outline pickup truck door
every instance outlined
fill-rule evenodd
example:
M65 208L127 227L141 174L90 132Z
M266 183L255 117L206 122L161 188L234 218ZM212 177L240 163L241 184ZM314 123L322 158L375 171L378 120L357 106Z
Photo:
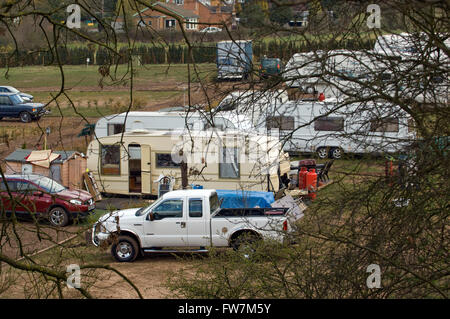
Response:
M188 242L189 246L194 247L205 247L210 244L209 229L207 220L209 215L207 211L208 207L207 203L204 202L202 198L188 198L188 213L186 225L187 231Z
M151 211L154 216L154 220L152 222L147 214L144 224L144 233L143 244L144 248L157 247L181 247L188 246L186 222L186 201L182 198L171 198L163 201Z

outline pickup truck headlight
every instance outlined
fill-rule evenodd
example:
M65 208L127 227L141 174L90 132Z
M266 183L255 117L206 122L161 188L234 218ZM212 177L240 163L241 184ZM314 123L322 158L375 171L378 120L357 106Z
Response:
M99 230L101 231L99 232L106 233L107 231L106 227L102 224L100 224Z
M82 201L75 199L73 199L69 201L71 204L78 205L82 205Z

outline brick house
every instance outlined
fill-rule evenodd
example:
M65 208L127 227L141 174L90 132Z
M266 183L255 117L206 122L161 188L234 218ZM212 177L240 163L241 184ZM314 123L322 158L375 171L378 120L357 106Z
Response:
M185 29L193 31L200 30L208 26L200 23L215 23L220 24L225 23L229 26L233 25L234 18L235 14L234 9L234 5L225 5L219 0L166 0L166 2L157 2L150 7L145 8L139 12L133 15L133 20L136 25L151 27L156 30L162 30L169 29L180 30L179 22L172 15L178 16L180 20L185 21ZM169 14L164 14L165 11ZM152 10L156 8L159 10Z
M197 30L198 28L197 22L199 21L199 15L192 11L171 3L157 2L150 7L144 9L133 15L133 20L136 25L151 27L156 30L162 30L169 29L180 30L179 22L172 16L177 16L180 20L185 22L185 30ZM153 10L153 8L157 8L159 10Z
M178 5L190 10L194 12L199 15L199 23L216 23L220 24L225 23L229 27L233 25L235 20L235 15L234 2L231 4L225 4L224 1L218 0L168 0L170 1L182 3ZM209 25L199 25L199 29L203 29Z

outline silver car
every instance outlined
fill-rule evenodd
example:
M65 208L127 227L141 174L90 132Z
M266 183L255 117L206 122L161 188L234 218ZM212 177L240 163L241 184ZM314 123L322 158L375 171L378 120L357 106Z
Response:
M32 95L21 92L15 88L11 86L0 86L0 93L10 93L19 94L23 100L24 100L27 102L32 102L34 98Z

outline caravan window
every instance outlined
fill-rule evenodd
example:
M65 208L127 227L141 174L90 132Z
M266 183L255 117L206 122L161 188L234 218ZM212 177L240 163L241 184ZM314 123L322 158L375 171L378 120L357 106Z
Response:
M344 129L344 118L342 117L325 117L317 119L314 123L314 130L317 131L343 131Z
M271 129L290 130L294 130L295 125L295 121L294 117L288 116L269 116L266 121L267 127L267 129Z
M120 145L101 145L101 171L102 175L120 175Z
M180 167L180 165L179 163L175 163L172 159L172 155L169 153L157 153L156 156L156 167L161 168L173 168Z
M107 131L108 136L111 135L122 133L125 131L125 125L123 124L112 123L108 123L107 126Z
M370 124L370 131L373 132L398 132L399 130L399 120L400 119L391 117L392 118L388 118L376 119L372 120Z
M240 178L240 173L239 152L239 148L223 147L222 150L219 165L219 178Z

